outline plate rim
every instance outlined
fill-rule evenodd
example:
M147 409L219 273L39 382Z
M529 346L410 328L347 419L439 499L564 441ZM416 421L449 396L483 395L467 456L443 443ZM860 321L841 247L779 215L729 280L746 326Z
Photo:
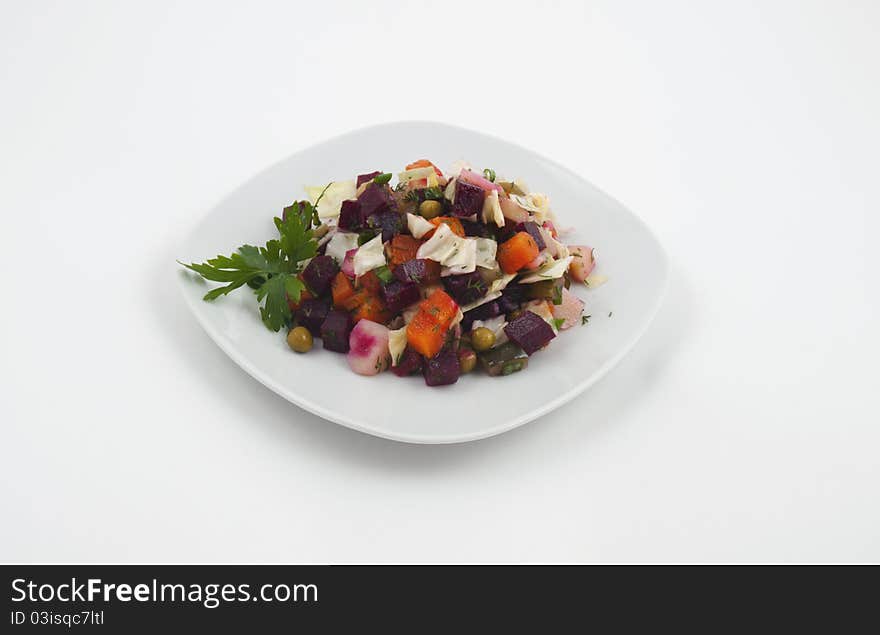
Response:
M425 445L447 445L470 442L499 435L531 422L569 402L606 376L632 349L647 331L660 309L668 291L670 272L668 256L656 234L640 216L609 194L569 168L529 148L494 135L451 124L428 120L400 120L361 127L327 138L295 151L259 171L244 181L242 185L288 160L322 145L353 135L377 129L411 125L432 126L450 129L479 136L514 147L535 157L572 177L587 184L631 216L648 235L656 246L662 263L661 282L653 303L633 334L620 349L588 377L562 394L525 413L497 425L467 434L442 435L414 435L389 433L361 423L356 420L334 412L297 394L292 394L284 387L276 384L268 375L238 352L202 315L191 292L187 291L185 274L175 262L179 290L189 310L214 343L245 372L285 400L323 419L372 436L403 443ZM226 197L222 197L204 212L177 243L178 253L183 253L186 245L196 228Z

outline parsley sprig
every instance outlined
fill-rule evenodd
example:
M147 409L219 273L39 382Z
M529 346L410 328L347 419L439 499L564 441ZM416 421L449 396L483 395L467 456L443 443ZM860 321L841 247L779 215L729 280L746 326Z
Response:
M241 246L230 256L219 255L202 263L179 263L210 281L227 283L208 292L203 299L210 301L227 294L246 284L254 288L260 307L260 314L266 327L276 332L289 322L292 313L287 300L297 303L305 286L297 275L302 269L305 261L314 257L317 251L317 242L314 237L313 223L320 224L315 207L307 201L300 201L284 209L283 218L275 217L274 222L279 234L278 238L267 241L263 248L245 244Z

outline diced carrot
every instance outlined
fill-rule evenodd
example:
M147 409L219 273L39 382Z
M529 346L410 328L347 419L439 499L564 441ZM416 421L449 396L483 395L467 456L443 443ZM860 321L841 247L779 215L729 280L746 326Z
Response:
M376 273L372 269L359 277L357 281L359 288L365 290L374 295L379 293L381 286L381 282Z
M451 229L453 233L461 237L465 237L465 231L461 222L458 218L446 216L440 216L428 221L437 228L442 224L446 225ZM422 237L426 240L431 238L436 230L431 230Z
M288 300L288 304L291 311L295 311L299 308L302 301L309 299L314 299L315 296L305 286L305 282L303 281L302 274L298 274L298 277L303 284L303 288L300 294L299 300L297 302L293 302L289 297Z
M407 326L407 342L414 350L427 357L433 357L439 352L443 345L445 336L451 323L458 311L458 306L454 300L443 291L438 289L422 302L416 315Z
M334 307L339 308L343 308L345 301L354 295L355 291L351 281L341 270L335 277L332 282L331 287L333 303Z
M430 315L440 324L443 329L447 328L457 313L459 308L454 299L441 289L437 289L430 294L427 298L420 303L419 308L420 312L424 312Z
M392 239L389 245L389 259L392 267L416 258L417 251L423 242L411 236L400 234Z
M366 319L379 324L383 324L389 320L390 316L384 304L380 298L374 295L370 295L366 297L365 301L352 312L352 317L354 322Z
M507 274L515 273L537 257L539 253L539 249L533 238L526 232L522 231L517 233L512 237L506 241L498 245L496 258L502 270Z
M443 177L442 173L433 163L426 159L421 159L407 165L404 169L408 170L425 167L433 167L435 172L438 177Z
M407 326L407 343L414 350L428 358L433 357L439 352L443 345L445 333L429 315L419 312Z
M353 311L363 304L371 295L370 292L364 289L361 289L356 291L348 298L342 302L342 308L348 311Z

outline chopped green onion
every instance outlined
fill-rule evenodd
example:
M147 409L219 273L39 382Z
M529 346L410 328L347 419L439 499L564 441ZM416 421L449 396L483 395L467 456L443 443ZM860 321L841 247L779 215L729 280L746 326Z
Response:
M375 273L382 283L386 284L392 281L394 277L392 271L386 264L375 269Z
M374 231L367 230L361 232L358 236L358 246L361 246L367 242L373 239L378 233Z
M494 170L488 168L483 170L483 174L486 179L494 183L496 178L496 174Z

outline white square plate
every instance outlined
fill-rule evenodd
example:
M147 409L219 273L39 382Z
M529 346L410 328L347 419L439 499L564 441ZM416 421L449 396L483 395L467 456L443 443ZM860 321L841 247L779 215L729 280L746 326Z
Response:
M271 219L293 200L305 198L303 187L377 170L396 172L415 159L428 158L443 168L462 158L478 168L491 167L508 178L521 177L533 190L548 194L561 226L576 228L563 242L593 245L599 258L596 271L609 277L608 283L594 290L584 288L576 291L587 303L588 324L560 333L549 347L531 356L527 370L505 377L490 377L478 371L462 377L454 386L428 388L421 377L399 378L388 372L370 378L351 373L344 356L321 349L320 342L305 356L290 352L283 333L273 334L262 325L254 295L246 288L210 303L202 301L208 283L183 270L177 275L186 302L212 339L246 372L289 401L325 419L374 435L411 443L450 443L474 440L502 433L535 419L574 398L608 372L638 340L658 310L666 285L668 265L662 248L645 224L626 208L572 172L528 150L481 133L430 122L400 122L358 130L301 151L257 175L214 208L183 241L178 254L180 260L200 262L219 253L230 253L243 243L262 244L276 233Z

